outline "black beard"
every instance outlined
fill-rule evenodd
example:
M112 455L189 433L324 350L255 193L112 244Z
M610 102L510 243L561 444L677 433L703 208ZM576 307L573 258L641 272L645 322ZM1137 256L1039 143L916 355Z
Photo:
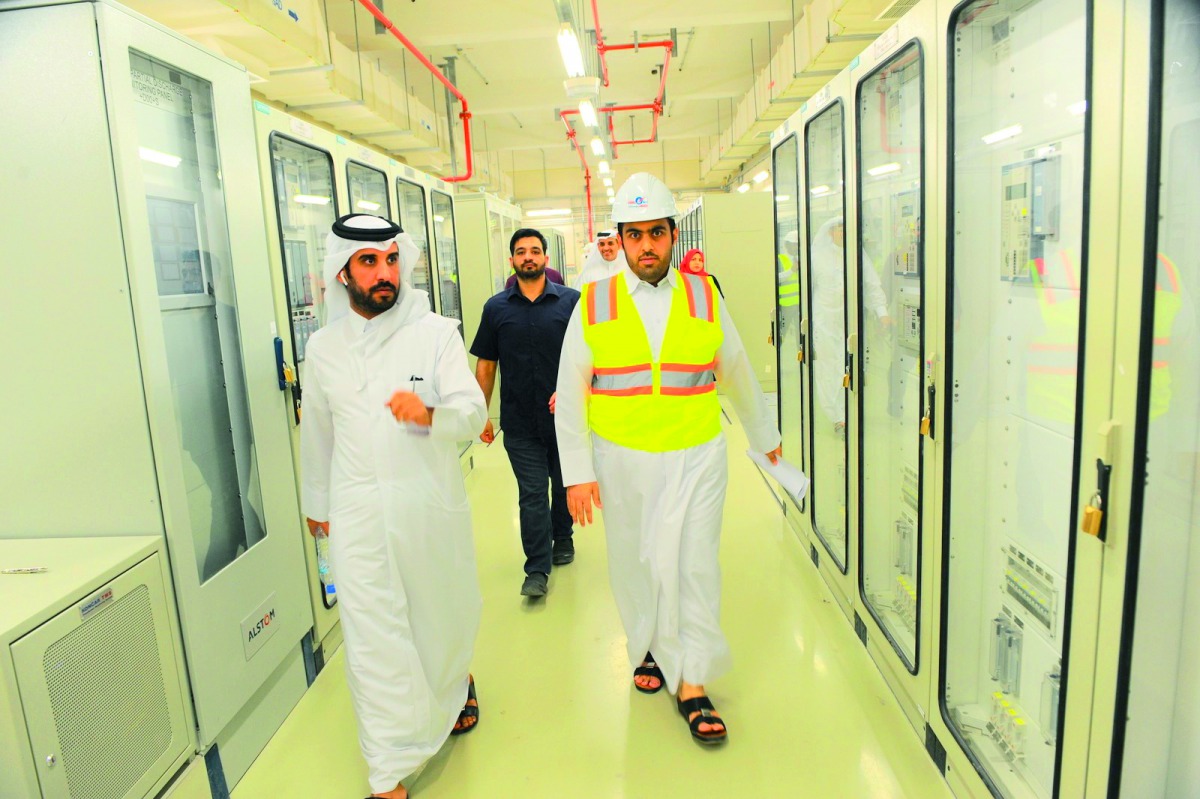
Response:
M535 267L534 271L529 271L523 266L515 269L514 271L518 280L528 282L536 281L544 275L545 271L545 266L539 267Z
M656 286L665 278L670 267L670 262L671 254L669 250L665 257L657 264L652 267L643 266L640 261L634 260L629 260L629 265L638 277L643 281Z
M358 310L376 314L380 314L392 308L399 297L399 292L395 285L385 282L378 283L368 292L364 292L355 282L351 281L345 285L350 298L351 305ZM384 299L377 299L374 295L374 289L387 286L392 289L391 297Z

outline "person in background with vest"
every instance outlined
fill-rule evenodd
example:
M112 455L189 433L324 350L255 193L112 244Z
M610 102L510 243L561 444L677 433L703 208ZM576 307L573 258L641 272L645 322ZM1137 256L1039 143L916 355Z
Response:
M778 340L782 342L788 332L795 332L799 325L800 280L798 266L799 261L798 257L799 241L797 231L789 231L783 239L783 251L778 254L779 267L777 275Z
M620 238L616 230L601 230L596 236L592 251L587 254L583 268L573 287L580 291L585 284L598 281L620 272L626 267L620 244Z
M677 697L677 707L695 739L708 745L724 742L728 730L706 695L705 684L727 672L731 664L729 647L719 625L720 581L718 554L722 514L728 478L726 446L716 388L719 381L741 419L752 447L775 461L781 455L780 436L738 334L712 281L670 269L677 211L670 190L654 176L641 172L629 178L614 198L613 212L628 265L621 273L586 286L567 328L558 375L556 426L563 476L573 517L582 526L593 521L593 506L604 509L611 585L625 632L636 689L654 694L664 687Z
M514 232L510 240L510 253L516 284L490 298L483 308L480 323L470 351L477 359L476 378L486 400L490 405L498 368L504 373L501 385L501 422L506 452L518 484L521 538L526 559L521 595L535 599L547 595L550 567L570 564L574 558L572 518L568 510L555 437L554 398L562 340L580 293L550 281L546 275L546 238L536 229L523 228ZM490 445L496 436L489 419L479 438ZM548 483L553 500L548 500Z

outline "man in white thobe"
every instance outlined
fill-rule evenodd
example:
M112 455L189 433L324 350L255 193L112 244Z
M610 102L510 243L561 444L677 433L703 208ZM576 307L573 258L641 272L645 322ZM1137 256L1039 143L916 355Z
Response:
M619 233L614 229L597 232L591 251L586 256L582 270L571 287L580 291L583 285L602 280L625 269L624 255L621 250Z
M670 270L671 250L677 238L674 200L666 186L646 173L633 175L617 194L612 216L619 226L628 266L613 278L588 286L568 325L560 363L556 409L556 431L571 514L582 526L592 520L592 504L603 508L608 547L610 582L627 637L628 652L638 691L653 693L665 686L673 694L694 738L702 743L721 743L727 731L706 695L704 684L726 672L731 664L729 648L719 624L720 579L718 549L727 479L727 455L714 388L720 382L742 421L752 447L775 461L781 452L779 433L734 325L710 280ZM644 427L631 441L621 426L637 427L637 410L611 404L603 419L622 445L596 432L600 401L636 400L648 416L677 407L690 418L679 427L679 446L660 439L661 423ZM598 330L617 317L639 320L643 332L634 331L628 367L613 363L614 347L604 343L605 363L589 341L588 325ZM689 351L678 331L709 337L711 348L692 350L693 363L668 363L670 354ZM706 432L696 444L685 441L693 417ZM699 307L707 297L707 315Z
M483 396L468 366L464 344L455 321L430 313L427 294L411 287L410 276L419 252L401 228L380 217L360 214L339 218L327 240L325 266L327 323L308 341L301 431L304 511L311 531L323 526L329 534L331 564L337 584L346 654L346 671L373 796L405 799L404 783L438 751L449 735L472 730L479 717L469 670L481 609L468 502L458 459L457 442L472 438L487 420Z

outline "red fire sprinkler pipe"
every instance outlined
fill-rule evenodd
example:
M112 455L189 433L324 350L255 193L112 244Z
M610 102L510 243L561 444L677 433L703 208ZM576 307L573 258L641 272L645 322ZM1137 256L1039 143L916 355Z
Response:
M466 98L461 93L424 54L420 52L406 36L400 32L382 11L370 0L359 0L360 4L388 31L394 35L461 103L462 109L459 115L463 122L463 130L466 162L464 174L442 179L448 182L461 182L471 179L473 172L473 157L470 133L470 115Z
M590 171L584 154L579 144L576 131L572 127L567 117L571 114L579 112L572 110L565 110L560 112L560 116L567 130L567 136L579 156L584 170L585 192L587 201L588 241L592 241L594 234L594 226Z

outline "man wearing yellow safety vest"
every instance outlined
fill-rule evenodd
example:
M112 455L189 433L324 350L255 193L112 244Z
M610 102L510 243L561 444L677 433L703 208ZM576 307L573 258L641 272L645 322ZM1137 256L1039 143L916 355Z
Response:
M723 743L728 733L705 693L704 684L730 669L730 650L719 625L720 574L717 555L728 475L726 447L716 389L719 381L741 419L752 447L775 461L781 453L780 436L736 330L711 280L670 269L672 249L678 237L675 202L669 189L655 177L639 172L628 179L616 195L611 218L617 223L627 263L620 273L585 286L567 328L560 363L555 421L564 482L568 487L568 506L580 526L593 521L593 505L604 510L611 584L623 625L636 689L653 694L665 686L673 694L694 738L705 744Z
M784 252L779 253L779 273L777 282L779 287L779 337L781 342L786 330L798 326L800 317L800 272L799 267L800 237L796 230L791 230L784 238Z

